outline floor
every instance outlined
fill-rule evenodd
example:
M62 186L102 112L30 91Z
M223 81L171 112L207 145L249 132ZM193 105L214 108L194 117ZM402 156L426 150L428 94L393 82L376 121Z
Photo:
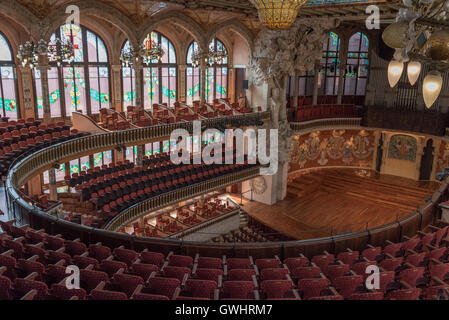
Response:
M324 169L294 178L290 178L287 198L273 206L243 200L243 208L250 215L272 228L289 236L300 240L335 235L340 233L358 231L389 223L408 215L425 202L428 197L432 195L439 185L437 182L417 182L412 180L386 175L379 175L378 173L364 170L346 169ZM240 196L235 196L235 201L240 204Z

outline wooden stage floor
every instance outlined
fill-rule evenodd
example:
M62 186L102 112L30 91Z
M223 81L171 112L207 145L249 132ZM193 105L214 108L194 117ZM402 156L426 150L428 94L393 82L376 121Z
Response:
M360 170L352 169L322 169L289 180L287 198L272 206L250 201L243 199L243 209L250 215L271 228L298 240L323 237L334 235L344 232L354 232L386 224L409 215L419 206L425 203L426 199L433 194L440 184L436 182L419 182L408 179L386 175L380 175L376 172L364 171L368 176L360 175ZM240 203L240 196L233 196L235 202Z

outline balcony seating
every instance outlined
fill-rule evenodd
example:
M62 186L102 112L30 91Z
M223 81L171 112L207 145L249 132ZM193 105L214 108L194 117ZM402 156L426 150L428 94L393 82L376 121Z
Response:
M309 121L313 120L331 118L344 118L357 117L357 110L354 105L344 105L328 104L330 105L322 104L324 105L306 106L296 108L296 121L299 122Z
M387 242L385 246L375 250L375 260L369 261L364 256L365 249L360 252L348 249L336 255L327 252L309 258L302 255L287 258L271 257L255 260L250 256L244 258L192 256L171 253L167 255L146 250L140 252L122 247L110 247L99 243L87 245L79 241L51 235L42 230L35 230L27 226L17 227L14 221L0 222L3 233L0 233L0 298L7 300L24 298L39 300L61 300L73 299L110 300L177 299L181 300L224 299L291 299L332 300L401 300L434 299L449 294L449 285L443 281L449 277L448 249L445 240L448 235L448 224L440 221L412 238L405 237L398 243ZM80 267L81 289L68 291L65 286L65 267L73 263ZM380 269L380 288L371 290L365 287L366 266L375 265ZM426 256L417 267L411 263L409 257L421 256L423 252ZM383 261L395 260L392 268L398 272L385 270L382 265L391 266ZM440 258L430 258L432 252L441 248L444 253L436 255ZM395 250L404 247L409 247L412 242L414 250ZM414 244L422 242L428 243L425 248ZM430 245L428 234L433 237ZM389 252L395 252L396 257L391 256Z

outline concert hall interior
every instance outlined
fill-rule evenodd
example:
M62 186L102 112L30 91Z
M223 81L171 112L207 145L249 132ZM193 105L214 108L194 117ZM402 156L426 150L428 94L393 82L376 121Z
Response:
M361 300L449 300L449 0L169 0L161 1L127 0L0 0L0 300ZM80 288L68 288L69 268L79 272Z

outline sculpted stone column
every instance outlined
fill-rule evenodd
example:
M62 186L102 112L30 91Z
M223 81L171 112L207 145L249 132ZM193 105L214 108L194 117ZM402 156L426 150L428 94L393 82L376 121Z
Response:
M112 91L110 95L111 97L111 107L113 107L117 112L123 111L122 108L122 101L121 70L122 66L120 65L113 65L111 66L112 74L112 86L111 84Z
M141 166L143 165L144 149L144 145L138 145L137 147L136 162L137 166Z
M228 90L227 95L231 102L231 103L235 102L235 68L228 68Z
M187 65L178 65L178 85L177 98L179 101L186 102L186 75Z

